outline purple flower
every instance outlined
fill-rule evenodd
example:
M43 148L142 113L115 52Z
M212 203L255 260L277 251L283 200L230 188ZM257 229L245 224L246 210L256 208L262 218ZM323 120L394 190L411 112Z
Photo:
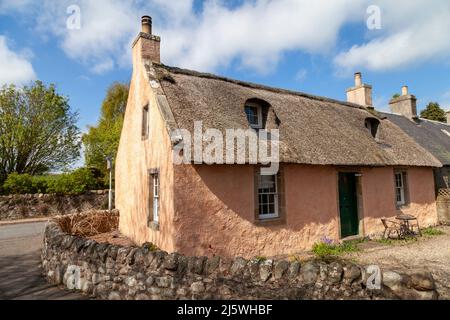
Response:
M329 245L333 244L333 240L325 236L322 238L322 242Z

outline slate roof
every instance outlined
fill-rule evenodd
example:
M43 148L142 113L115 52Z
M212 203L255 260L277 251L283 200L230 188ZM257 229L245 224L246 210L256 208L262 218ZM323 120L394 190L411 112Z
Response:
M445 123L438 122L420 118L414 121L398 114L381 113L398 126L410 136L419 144L435 156L442 164L447 166L450 165L450 125Z

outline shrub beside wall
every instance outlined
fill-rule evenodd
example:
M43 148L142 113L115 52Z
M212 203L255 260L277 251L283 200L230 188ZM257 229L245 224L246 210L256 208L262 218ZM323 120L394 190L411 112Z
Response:
M66 195L81 194L89 190L95 190L104 187L103 183L94 170L87 168L81 168L68 173L54 175L36 176L32 176L28 174L19 174L15 173L9 174L7 178L3 184L1 192L4 194L30 194L41 193Z
M36 194L12 195L0 196L0 220L14 220L19 219L52 216L63 214L70 214L95 209L99 210L108 208L108 190L97 190L86 192L82 194L72 195L44 194Z
M436 299L437 295L433 278L429 273L407 275L388 271L383 272L382 287L378 290L371 290L366 287L367 279L369 274L364 267L346 261L312 261L304 262L281 260L277 261L260 259L248 260L242 258L228 259L217 257L189 257L176 253L169 253L156 249L152 244L145 244L140 247L134 246L128 247L99 243L71 233L68 220L80 221L87 218L95 220L91 215L100 215L104 218L105 212L82 213L74 216L57 216L46 226L42 256L42 265L44 273L49 281L100 299L298 299ZM118 220L116 211L111 219ZM117 227L111 223L111 228Z

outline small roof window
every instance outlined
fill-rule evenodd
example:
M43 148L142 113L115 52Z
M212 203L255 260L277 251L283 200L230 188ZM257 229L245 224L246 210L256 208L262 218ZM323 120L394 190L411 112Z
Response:
M365 126L368 131L369 131L373 138L378 138L378 137L380 122L378 119L374 118L366 118L365 121Z
M262 129L263 125L262 126L263 121L262 108L259 104L251 102L247 102L245 106L245 111L247 118L248 121L251 127L257 129Z

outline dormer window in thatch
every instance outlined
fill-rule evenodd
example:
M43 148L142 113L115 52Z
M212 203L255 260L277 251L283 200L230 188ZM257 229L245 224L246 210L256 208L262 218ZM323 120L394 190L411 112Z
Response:
M366 118L365 121L365 126L368 131L369 131L373 138L378 138L378 137L380 122L378 119L374 118Z
M253 98L246 101L244 109L248 122L251 128L258 130L263 129L274 129L279 127L280 122L273 109L270 104L263 100L255 98Z
M245 106L245 111L247 118L248 121L251 127L255 129L261 129L263 120L262 117L262 107L258 104L257 103L247 102Z

